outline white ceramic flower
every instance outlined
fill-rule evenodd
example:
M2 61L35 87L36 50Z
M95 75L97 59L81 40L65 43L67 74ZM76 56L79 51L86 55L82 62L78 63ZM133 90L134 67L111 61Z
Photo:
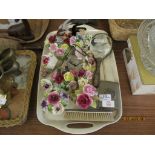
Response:
M4 95L0 94L0 107L6 104L7 100L6 97L7 99L7 95Z
M42 79L41 81L41 85L45 90L50 91L53 89L53 86L51 81L47 79Z
M58 104L54 106L53 105L52 112L54 115L60 115L64 112L64 108L62 104Z
M82 87L88 83L88 79L82 78L81 77L78 81L79 85Z

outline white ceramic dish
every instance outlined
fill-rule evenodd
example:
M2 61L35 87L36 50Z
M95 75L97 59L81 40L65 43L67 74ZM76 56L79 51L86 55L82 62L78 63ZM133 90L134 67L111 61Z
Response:
M112 122L76 122L63 119L65 118L59 117L54 117L53 115L53 118L49 120L45 115L40 104L41 102L42 97L42 93L40 85L41 75L39 75L38 89L37 108L37 116L39 121L45 125L48 125L56 128L64 132L74 134L85 134L89 133L94 132L108 125L115 123L121 118L122 114L122 102L118 103L118 108L116 116L114 121ZM100 78L102 80L115 82L119 83L119 79L117 69L114 53L112 52L102 63L100 70L101 73ZM87 128L71 128L67 126L70 124L76 124L78 123L82 123L86 124L87 123L92 125L91 127ZM101 30L95 29L91 27L86 25L82 25L82 27L86 27L88 32L91 34L101 33L105 33L106 35L106 32ZM43 55L46 55L48 51L46 48L44 46ZM47 38L52 34L56 33L57 32L55 31L48 34ZM121 98L120 86L119 88L119 92L120 98Z

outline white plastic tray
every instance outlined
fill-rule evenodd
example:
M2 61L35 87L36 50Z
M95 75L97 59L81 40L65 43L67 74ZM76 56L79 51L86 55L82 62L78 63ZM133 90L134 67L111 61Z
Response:
M41 75L39 75L38 89L37 106L37 116L39 121L45 125L48 125L56 128L64 132L74 134L85 134L94 132L108 125L115 123L121 118L122 114L122 102L118 103L118 108L117 113L113 122L77 122L66 120L49 120L45 117L40 104L41 103L41 99L42 93L40 87L40 81ZM101 73L100 78L102 80L115 82L119 83L119 79L118 74L116 63L114 53L112 52L102 63L100 70ZM86 25L82 25L82 27L86 27L89 33L91 34L102 33L106 33L106 32L101 30L95 29L91 27ZM70 124L79 124L77 123L91 124L91 127L83 128L73 128L67 126ZM48 52L44 46L43 54L44 56ZM56 31L49 33L47 37L52 34L56 33ZM120 98L121 98L120 86L119 88L119 92Z

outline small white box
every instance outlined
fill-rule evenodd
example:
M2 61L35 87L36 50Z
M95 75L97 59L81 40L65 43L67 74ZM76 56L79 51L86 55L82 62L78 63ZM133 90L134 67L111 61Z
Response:
M111 101L106 100L102 100L102 107L107 107L114 108L115 106L115 104L113 100Z

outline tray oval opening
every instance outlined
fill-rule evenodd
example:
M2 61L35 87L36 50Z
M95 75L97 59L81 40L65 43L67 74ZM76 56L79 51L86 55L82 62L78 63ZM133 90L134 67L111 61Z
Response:
M66 127L71 128L89 128L93 127L93 124L91 123L71 123L66 125L68 126Z

